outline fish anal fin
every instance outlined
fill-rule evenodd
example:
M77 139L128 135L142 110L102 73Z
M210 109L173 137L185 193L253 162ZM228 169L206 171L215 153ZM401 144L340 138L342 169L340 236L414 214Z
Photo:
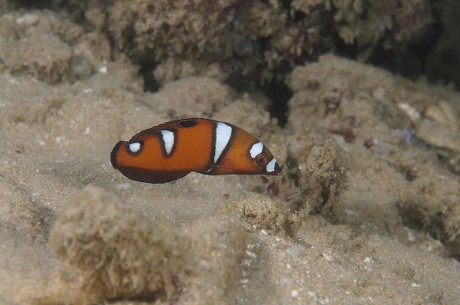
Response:
M132 167L120 167L119 169L122 174L129 178L129 179L147 183L158 184L168 183L181 178L189 174L192 171L155 171Z

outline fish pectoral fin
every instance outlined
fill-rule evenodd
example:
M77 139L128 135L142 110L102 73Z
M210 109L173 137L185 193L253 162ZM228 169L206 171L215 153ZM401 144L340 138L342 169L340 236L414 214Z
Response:
M210 168L203 172L201 172L202 174L215 175L233 174L237 173L233 165L232 161L228 159L224 159L218 164L212 164Z

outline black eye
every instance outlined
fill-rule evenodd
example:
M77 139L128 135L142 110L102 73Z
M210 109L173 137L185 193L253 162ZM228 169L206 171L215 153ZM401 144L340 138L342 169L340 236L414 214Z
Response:
M266 166L268 161L266 157L262 154L260 154L256 156L255 161L257 165L261 167L265 167Z
M179 126L184 128L188 128L193 127L197 125L197 121L193 119L183 119L185 120L180 120L178 123Z

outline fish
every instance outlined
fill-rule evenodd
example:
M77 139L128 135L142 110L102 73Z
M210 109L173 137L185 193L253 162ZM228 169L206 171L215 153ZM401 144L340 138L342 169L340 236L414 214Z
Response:
M241 128L229 123L203 118L185 118L164 123L142 131L135 135L128 141L120 141L114 146L110 157L111 165L129 179L141 182L156 184L167 183L181 178L192 172L208 175L278 175L282 169L270 151L260 140Z

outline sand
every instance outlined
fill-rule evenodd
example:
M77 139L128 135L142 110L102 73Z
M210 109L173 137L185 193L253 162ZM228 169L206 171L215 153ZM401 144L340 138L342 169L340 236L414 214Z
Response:
M237 93L217 78L192 76L168 82L155 93L146 92L136 66L121 54L109 60L106 40L96 33L85 34L82 28L49 11L11 12L1 17L1 28L10 35L1 37L0 103L0 304L459 304L460 297L460 182L455 161L458 155L460 95L448 87L437 87L422 81L412 82L373 67L329 55L321 57L319 62L296 68L289 77L288 83L294 94L290 101L287 127L282 128L270 117L264 98L257 94ZM126 140L141 130L180 117L206 117L230 122L247 130L264 141L283 166L283 175L276 177L246 176L206 176L193 173L175 182L163 185L150 185L129 180L110 166L109 157L113 145L120 140Z

